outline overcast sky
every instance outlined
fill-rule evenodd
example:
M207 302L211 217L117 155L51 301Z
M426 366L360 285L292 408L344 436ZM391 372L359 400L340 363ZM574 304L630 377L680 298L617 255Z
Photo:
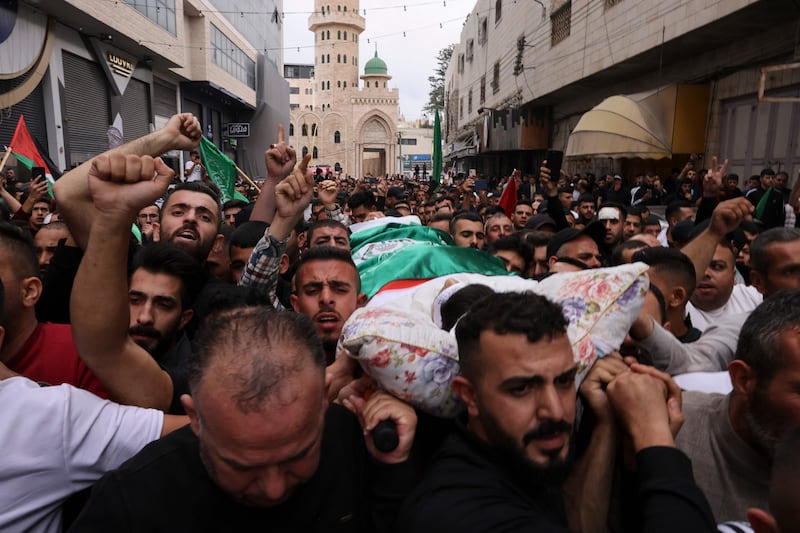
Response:
M435 70L438 51L451 43L458 42L463 22L475 4L475 0L360 0L361 14L366 18L366 28L360 39L359 70L363 74L364 63L374 55L376 41L378 48L378 54L386 63L391 77L390 86L400 90L400 111L407 121L422 118L422 108L428 101L430 87L427 79ZM308 29L308 15L314 8L314 0L284 0L285 24L284 29L285 63L304 63L313 64L314 58L313 48L314 36Z

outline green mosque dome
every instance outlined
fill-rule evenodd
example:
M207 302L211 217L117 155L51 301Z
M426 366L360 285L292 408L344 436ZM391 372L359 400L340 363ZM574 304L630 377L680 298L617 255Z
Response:
M376 50L374 57L369 60L366 64L364 70L364 74L368 76L371 75L388 75L388 69L386 64L383 60L379 58Z

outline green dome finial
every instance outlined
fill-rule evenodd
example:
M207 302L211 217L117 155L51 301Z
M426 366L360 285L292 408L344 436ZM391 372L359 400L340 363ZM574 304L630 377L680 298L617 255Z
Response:
M374 57L369 60L365 65L364 74L368 76L371 75L388 75L388 69L386 64L383 60L379 58L376 49Z

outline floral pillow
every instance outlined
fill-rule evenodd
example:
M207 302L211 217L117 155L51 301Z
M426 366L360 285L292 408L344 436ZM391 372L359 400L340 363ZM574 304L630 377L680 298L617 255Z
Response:
M433 415L447 417L457 414L463 407L450 386L453 377L459 373L457 345L454 335L438 328L436 308L441 304L441 296L449 296L461 287L453 286L443 289L445 278L426 283L429 294L429 313L392 307L368 307L357 310L344 325L338 348L339 354L356 358L364 369L388 392ZM579 368L578 385L596 359L618 349L633 321L638 314L648 288L647 264L637 263L632 265L552 275L541 282L503 277L475 276L459 277L459 286L473 282L489 284L498 292L531 291L560 303L569 322L568 333Z
M428 317L422 314L383 307L369 307L356 310L343 327L338 348L338 356L346 355L358 359L366 372L371 376L388 392L420 409L436 416L449 417L456 415L463 407L458 397L451 388L452 379L459 373L457 346L453 335L436 327Z

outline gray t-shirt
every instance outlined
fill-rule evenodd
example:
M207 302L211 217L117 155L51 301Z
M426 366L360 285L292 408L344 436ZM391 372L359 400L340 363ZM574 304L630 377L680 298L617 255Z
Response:
M768 494L771 466L764 457L742 440L733 429L729 414L730 396L726 395L695 392L684 392L683 397L683 408L685 422L676 439L676 444L691 460L695 479L707 498L717 522L745 520L748 508L754 507L768 509Z

